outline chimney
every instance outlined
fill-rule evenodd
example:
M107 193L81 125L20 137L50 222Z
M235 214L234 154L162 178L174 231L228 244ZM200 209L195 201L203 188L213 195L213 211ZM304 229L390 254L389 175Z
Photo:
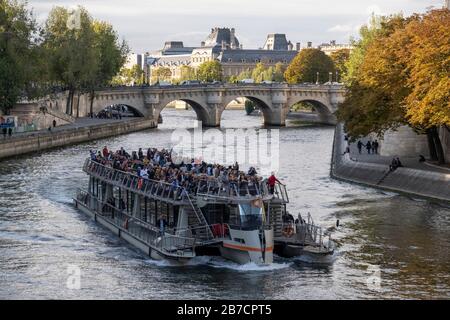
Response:
M296 51L300 51L301 49L301 44L302 43L298 42L296 44Z
M293 50L293 45L289 40L288 46L288 50L291 51Z
M308 48L312 48L312 42L308 41L310 42L307 42L307 46Z
M230 43L231 49L236 49L235 44L235 30L236 29L232 28L230 30Z
M226 44L225 40L222 40L221 45L222 46L222 50L225 50L226 48Z

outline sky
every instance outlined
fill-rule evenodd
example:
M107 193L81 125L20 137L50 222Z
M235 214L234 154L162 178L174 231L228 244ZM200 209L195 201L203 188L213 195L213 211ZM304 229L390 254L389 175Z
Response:
M39 21L44 21L52 7L57 6L73 7L79 5L85 6L94 18L112 23L122 39L127 41L133 53L141 53L161 49L165 41L183 41L185 46L200 46L200 42L205 39L213 27L234 27L238 39L245 49L262 48L268 33L284 33L292 43L301 42L303 47L310 40L315 45L335 40L339 43L347 43L351 36L357 37L360 26L367 22L371 14L391 14L401 12L406 15L424 12L430 7L442 7L444 0L277 0L90 0L62 0L58 1L28 0L29 5L33 10Z

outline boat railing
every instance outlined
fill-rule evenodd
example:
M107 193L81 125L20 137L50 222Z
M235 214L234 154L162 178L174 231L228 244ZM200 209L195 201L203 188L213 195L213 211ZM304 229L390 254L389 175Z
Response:
M195 249L196 239L192 237L184 237L169 233L174 230L166 229L164 232L155 226L116 207L109 203L103 202L93 195L79 188L76 199L77 201L94 210L100 215L113 223L117 226L127 231L132 235L148 244L173 255L180 256L184 256L187 254L186 250L193 253Z
M331 237L331 233L323 231L322 227L316 225L310 213L308 213L307 220L303 220L301 214L298 215L299 224L297 224L297 232L300 236L301 240L303 240L303 245L314 245L319 248L319 252L323 250L331 250L333 245L332 239Z
M273 194L269 191L266 180L256 182L242 183L231 181L222 181L219 179L204 176L205 178L198 181L196 188L189 192L183 187L171 184L166 182L140 177L133 173L124 171L103 165L88 158L85 162L84 167L84 171L93 175L100 177L118 185L130 188L134 191L142 194L173 201L181 201L186 200L182 196L184 189L188 194L211 198L233 200L246 200L259 198L280 200L287 204L289 200L285 185L276 183Z
M196 239L194 238L183 237L175 235L167 234L156 241L155 240L156 247L165 252L172 254L177 254L183 256L185 255L185 250L189 249L189 252L194 252L196 243Z
M183 192L184 188L161 181L146 179L129 172L126 172L106 166L88 159L87 159L84 166L84 171L92 175L106 180L118 186L130 189L131 190L142 195L166 201L175 202L183 202Z

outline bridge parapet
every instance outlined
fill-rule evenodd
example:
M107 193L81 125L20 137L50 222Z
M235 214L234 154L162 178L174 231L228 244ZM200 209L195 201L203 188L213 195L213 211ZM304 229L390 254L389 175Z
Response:
M110 87L97 89L92 110L95 114L109 105L118 104L124 104L133 107L143 115L149 117L157 118L166 105L175 100L182 100L191 105L197 114L199 120L203 121L206 125L215 126L220 125L220 119L223 111L230 102L241 97L245 97L257 103L263 113L266 124L284 126L286 116L291 106L297 102L308 101L316 103L318 112L323 114L325 119L332 118L332 114L336 111L337 105L344 100L345 88L340 84L326 84L322 85L312 84L301 84L273 83L271 84L210 84L188 85L152 86ZM77 112L78 116L86 116L90 111L89 95L81 95Z

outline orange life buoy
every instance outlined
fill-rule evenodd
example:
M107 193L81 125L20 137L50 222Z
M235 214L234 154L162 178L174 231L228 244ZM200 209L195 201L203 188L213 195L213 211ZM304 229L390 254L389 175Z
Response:
M142 178L138 180L138 186L137 184L138 189L141 189L143 184L143 179Z

